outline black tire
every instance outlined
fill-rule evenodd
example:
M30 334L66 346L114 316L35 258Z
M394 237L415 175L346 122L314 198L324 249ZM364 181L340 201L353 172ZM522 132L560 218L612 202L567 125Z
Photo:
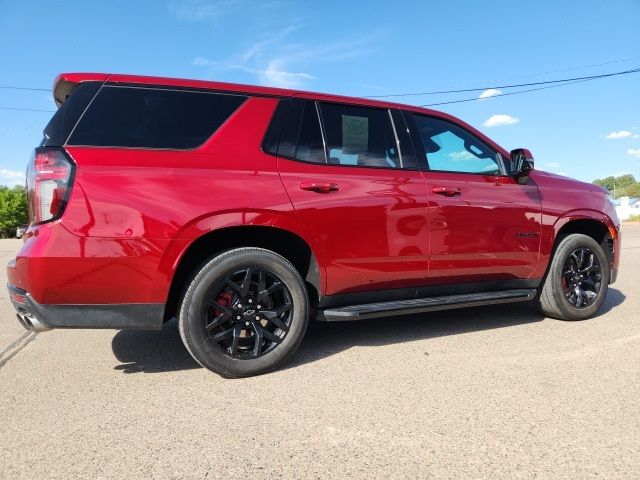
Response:
M289 261L274 252L259 248L248 247L230 250L217 256L206 263L193 278L182 300L179 311L178 324L181 337L188 351L199 364L225 377L236 378L262 374L274 370L295 352L302 340L308 324L309 307L305 283L296 269ZM242 283L236 283L236 278L242 278ZM243 296L246 281L247 294ZM246 299L246 304L241 306L242 299ZM268 297L263 293L272 290Z
M601 247L593 238L582 234L571 234L561 239L551 261L548 272L541 289L538 301L542 313L549 317L564 320L583 320L592 317L602 305L607 294L610 275L610 268L608 259ZM598 270L593 267L581 275L587 279L580 278L580 272L585 269L576 267L580 253L586 251L587 257L590 251L594 256L594 262L597 261ZM573 293L577 291L591 293L597 290L595 297ZM576 291L575 285L579 287Z

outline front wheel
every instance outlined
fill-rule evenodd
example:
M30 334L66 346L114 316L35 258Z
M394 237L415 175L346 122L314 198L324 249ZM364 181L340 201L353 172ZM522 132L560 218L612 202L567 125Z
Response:
M181 304L178 321L179 330L184 344L195 360L203 366L225 377L244 377L265 373L274 369L285 361L298 347L306 331L308 320L308 298L304 282L294 266L283 257L268 250L257 248L238 248L224 253L212 259L201 268L189 286Z
M552 259L547 276L542 286L539 298L539 304L542 311L547 316L564 320L583 320L591 317L596 313L603 303L607 294L610 275L610 269L608 260L600 245L591 237L581 234L571 234L561 240Z

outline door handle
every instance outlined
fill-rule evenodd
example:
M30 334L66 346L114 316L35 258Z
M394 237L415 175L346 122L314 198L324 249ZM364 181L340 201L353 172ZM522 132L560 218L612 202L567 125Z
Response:
M454 196L462 194L460 189L456 187L441 186L437 186L432 188L433 193L434 193L451 197Z
M300 185L300 189L310 191L321 193L325 193L333 191L338 191L339 187L337 183L323 182L301 182Z

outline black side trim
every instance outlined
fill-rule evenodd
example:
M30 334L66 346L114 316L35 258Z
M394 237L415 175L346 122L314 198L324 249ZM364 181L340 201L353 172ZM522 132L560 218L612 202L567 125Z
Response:
M328 321L334 321L355 320L388 316L410 314L449 309L531 300L537 293L537 289L517 289L512 290L432 297L400 301L382 302L349 306L333 309L328 309L318 312L318 319Z
M416 156L407 125L400 110L396 109L390 109L391 114L393 121L396 134L400 143L400 148L403 162L402 169L407 170L419 170Z
M514 289L534 289L540 286L542 279L521 279L465 283L385 290L359 292L324 296L319 299L318 308L326 308L377 302L383 302L401 300L407 300L435 296L509 290Z
M9 290L25 296L28 301L24 304L13 303L19 314L30 314L36 317L41 324L49 328L75 328L108 329L157 330L162 329L165 304L100 304L94 305L88 304L42 305L36 302L30 294L9 284Z

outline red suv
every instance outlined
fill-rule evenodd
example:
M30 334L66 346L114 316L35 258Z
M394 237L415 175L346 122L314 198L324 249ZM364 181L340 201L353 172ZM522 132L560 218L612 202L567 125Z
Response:
M200 364L226 377L242 377L266 372L281 364L300 344L310 319L337 321L396 315L487 304L536 300L546 316L569 320L587 319L597 312L617 274L621 227L604 188L533 169L533 158L525 148L508 152L474 128L447 114L406 105L315 93L212 82L106 74L62 74L54 82L54 96L59 108L44 130L44 138L28 164L27 181L31 223L19 254L8 266L10 296L23 326L38 331L54 328L158 329L175 316L186 348Z

